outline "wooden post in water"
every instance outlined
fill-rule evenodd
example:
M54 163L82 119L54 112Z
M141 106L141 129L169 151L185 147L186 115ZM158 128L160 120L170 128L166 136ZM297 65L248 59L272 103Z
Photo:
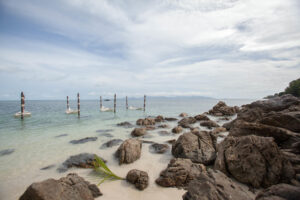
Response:
M23 92L21 92L21 119L24 119L24 115L25 105L25 96Z
M102 108L102 96L100 96L100 111Z
M144 95L144 104L143 109L145 112L146 104L146 95Z
M69 103L69 96L67 96L67 110L71 109L70 108Z
M77 95L77 107L78 113L78 117L80 117L80 96L78 92Z
M126 108L128 111L128 97L126 95Z
M114 113L116 113L116 94L114 94Z

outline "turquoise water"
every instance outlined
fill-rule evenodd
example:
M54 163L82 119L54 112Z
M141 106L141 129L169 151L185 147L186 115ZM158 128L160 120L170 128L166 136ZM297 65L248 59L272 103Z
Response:
M99 112L99 101L93 100L81 100L81 115L79 119L76 114L70 115L65 114L66 106L66 102L62 100L52 101L26 101L26 110L32 113L32 117L27 117L23 120L12 116L20 110L20 101L0 101L0 151L6 149L14 149L14 152L8 155L0 156L0 199L17 199L24 191L28 185L35 181L39 181L49 177L58 178L64 175L57 172L56 167L71 155L83 152L91 152L100 154L110 161L112 167L120 173L125 173L126 167L118 167L112 156L117 147L105 150L98 149L102 144L111 139L103 136L97 130L111 129L110 132L114 138L126 139L130 137L131 130L116 126L117 122L128 121L134 124L137 119L149 116L163 115L169 117L177 117L181 112L185 112L191 115L199 114L207 111L216 104L219 100L213 99L191 98L147 98L146 112L125 109L125 99L117 99L117 111L115 115L113 112ZM98 137L97 142L89 142L84 144L74 145L68 142L73 139L80 139L89 136ZM226 99L225 102L229 105L241 105L252 102L248 100ZM178 136L160 136L153 131L153 135L151 139L160 142L172 139ZM143 107L143 99L129 99L129 106L139 107ZM45 171L39 169L52 164L56 164L55 168ZM113 108L113 101L103 102L105 107ZM145 150L144 157L150 160L155 158ZM71 109L76 109L76 101L71 99L70 103ZM166 158L166 163L171 155L169 153L160 159ZM61 134L68 134L67 136L59 138L54 137ZM74 171L84 176L85 176L83 171ZM176 122L172 122L169 126L175 126Z

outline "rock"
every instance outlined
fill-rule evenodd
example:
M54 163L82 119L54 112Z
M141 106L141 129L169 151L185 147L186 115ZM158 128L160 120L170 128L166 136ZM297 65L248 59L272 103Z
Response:
M175 144L176 140L174 139L172 139L165 142L168 143L172 145Z
M157 127L159 128L168 128L170 127L166 124L162 124Z
M69 135L67 134L62 134L55 136L55 138L64 137Z
M151 118L147 118L143 119L139 119L136 121L136 125L144 126L155 125L155 119Z
M207 173L202 173L196 178L190 182L188 186L188 190L183 196L183 200L252 200L254 195L249 194L246 188L240 186L234 182L224 174L222 172L209 169Z
M178 119L177 118L167 117L164 119L167 121L177 121Z
M155 130L157 128L154 126L146 126L146 128L145 126L146 130Z
M85 137L87 138L83 138L78 140L74 140L70 141L70 143L75 144L81 144L92 141L96 141L97 139L97 137Z
M127 181L135 185L136 188L140 190L143 190L148 186L149 182L149 177L147 173L148 172L138 170L136 169L132 169L134 170L130 170L127 175L126 178Z
M258 123L254 123L246 122L241 120L237 120L233 125L230 130L229 136L238 136L254 135L266 137L273 137L278 145L282 147L289 147L295 142L300 141L300 135L298 134L285 129L267 125L262 124Z
M125 122L118 123L117 126L119 126L127 128L131 128L134 126L129 122L125 121Z
M214 134L218 134L222 132L226 132L228 130L226 128L222 127L218 127L216 128L211 132Z
M170 132L166 131L159 131L158 133L161 135L166 136L166 135L170 135Z
M189 115L186 113L182 113L178 116L181 117L187 117Z
M160 115L155 118L155 122L163 122L164 121L164 117Z
M188 159L176 158L171 160L166 169L161 172L159 178L155 180L157 184L164 187L186 187L189 182L198 176L202 173L205 173L206 169L204 165L194 163L190 160Z
M201 124L199 125L204 126L210 129L213 127L219 127L219 125L215 122L211 120L207 120L209 121L203 121L199 123Z
M216 157L216 137L210 133L205 131L201 131L200 133L185 133L179 137L175 143L172 147L172 153L174 157L179 158L186 158L190 159L194 162L203 164L208 165L213 163Z
M269 137L260 137L253 135L249 136L235 137L228 137L218 145L218 155L215 163L214 168L227 174L231 174L235 179L243 183L248 184L256 188L262 187L266 187L283 182L287 182L294 177L294 171L289 161L284 158L273 138Z
M191 127L190 130L192 133L196 133L200 132L200 128L198 127Z
M102 195L102 194L97 186L86 181L81 177L73 173L74 174L69 174L65 177L58 180L52 179L48 179L44 181L31 184L22 195L19 200L71 200L69 199L76 200L92 200L97 197Z
M153 141L145 140L142 140L142 143L148 144L152 144L156 142Z
M55 165L51 164L53 165L49 165L40 169L41 170L46 170L51 169L55 167Z
M103 149L108 148L119 145L119 144L123 142L123 140L119 139L113 139L109 141L103 144L102 144L100 148Z
M16 150L14 149L5 149L0 151L0 156L3 156L11 154Z
M198 121L206 121L210 120L206 115L200 114L198 115L197 115L193 118L196 119Z
M235 121L234 120L230 122L224 123L222 127L226 128L226 130L230 130L230 129L233 125L233 124Z
M58 169L57 168L58 172L64 172L68 170L68 168L74 167L83 168L92 168L94 167L93 163L95 160L95 154L86 153L82 153L80 154L74 155L69 157L67 160L62 163L62 167L61 165ZM105 162L107 161L102 158L101 159Z
M170 145L164 144L155 143L151 145L150 144L150 148L151 152L161 154L165 153L167 150L168 152L169 146Z
M239 108L235 106L236 107L231 107L226 105L225 102L221 101L219 101L210 111L209 109L209 114L216 116L231 116L235 114L239 111Z
M178 125L183 126L181 125L188 124L192 124L196 123L196 119L193 117L188 117L181 119L178 123Z
M255 200L299 200L300 198L300 188L298 187L286 184L277 184L279 185L274 185L262 191L256 196Z
M183 131L183 128L180 126L177 126L172 129L172 133L177 133L175 134L180 133Z
M110 138L114 137L112 134L108 133L104 133L99 136L101 136Z
M145 135L147 132L146 128L135 128L131 133L131 134L133 137L137 137Z
M113 131L113 129L100 129L95 131L98 133L108 133Z
M116 157L119 158L119 165L124 164L124 163L127 164L132 163L138 159L140 158L141 154L142 143L140 140L131 138L133 139L128 139L123 142L120 146L116 152Z

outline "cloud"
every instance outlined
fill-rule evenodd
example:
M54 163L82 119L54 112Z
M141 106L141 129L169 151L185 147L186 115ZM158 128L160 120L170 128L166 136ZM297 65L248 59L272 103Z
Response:
M173 96L178 95L204 95L223 98L258 98L280 91L285 88L288 82L299 77L300 71L300 7L296 0L278 0L261 2L257 0L220 0L216 1L200 0L127 1L109 0L96 1L90 0L71 0L42 2L34 0L25 1L13 0L0 2L4 14L0 23L6 26L0 30L0 82L8 87L0 89L1 93L16 92L22 89L42 91L44 86L52 93L53 98L62 98L66 92L83 91L81 96L88 98L102 94L110 95L116 92L121 95L136 96L144 94ZM33 96L43 98L37 91ZM23 79L28 85L21 84Z

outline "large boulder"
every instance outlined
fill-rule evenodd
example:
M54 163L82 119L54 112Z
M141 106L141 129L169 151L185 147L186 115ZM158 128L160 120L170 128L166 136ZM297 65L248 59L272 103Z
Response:
M121 144L116 152L116 156L119 160L119 165L124 164L124 163L127 164L132 163L138 159L139 159L141 155L142 141L135 139L131 138L133 139L128 139L126 140Z
M231 116L235 114L239 111L239 108L237 106L233 107L227 106L225 102L221 101L219 101L210 111L209 109L209 114L216 116Z
M58 180L52 179L48 179L44 181L31 184L22 195L19 200L71 200L69 199L76 200L92 200L96 197L101 196L102 194L97 186L86 181L81 177L74 173L72 174L68 174L67 177L64 177Z
M178 125L184 128L190 128L190 124L192 124L196 123L196 119L193 117L188 117L181 119L178 123Z
M137 189L142 190L143 190L148 186L149 182L149 178L148 173L140 170L134 169L132 170L131 170L127 173L126 180L131 183L134 184Z
M133 137L137 137L145 135L147 133L147 129L145 128L135 128L131 133L131 134Z
M136 125L145 126L155 125L155 119L151 118L147 118L143 119L139 119L136 121Z
M204 165L194 163L190 160L188 159L176 158L171 160L166 169L161 172L159 178L155 180L157 184L164 187L186 187L191 180L192 180L201 174L206 172L206 169Z
M193 180L189 183L188 190L183 196L183 200L252 200L255 194L250 193L247 188L243 187L239 185L233 181L220 171L214 171L209 169L207 173L201 173L197 178Z
M174 157L181 158L186 158L190 159L194 162L203 164L208 165L213 163L216 157L216 139L215 135L205 131L200 131L202 132L185 133L179 137L175 143L172 147L172 153Z
M266 187L283 182L289 182L294 176L294 171L289 161L286 160L272 137L261 137L252 135L250 136L232 137L228 137L218 145L218 155L215 163L214 168L232 176L239 181L257 188L262 187Z
M93 168L94 166L94 164L93 164L95 160L95 154L87 153L82 153L75 155L71 156L66 160L63 162L61 166L57 169L59 173L60 172L64 172L68 170L68 169L72 167L83 168ZM106 160L102 158L101 158L105 163L106 161Z
M255 200L299 200L300 198L300 187L298 187L286 184L277 184L279 185L274 185L262 191L256 196Z
M201 120L200 125L206 127L210 129L214 127L219 127L219 125L215 122L211 120L206 120L208 121L202 121Z

